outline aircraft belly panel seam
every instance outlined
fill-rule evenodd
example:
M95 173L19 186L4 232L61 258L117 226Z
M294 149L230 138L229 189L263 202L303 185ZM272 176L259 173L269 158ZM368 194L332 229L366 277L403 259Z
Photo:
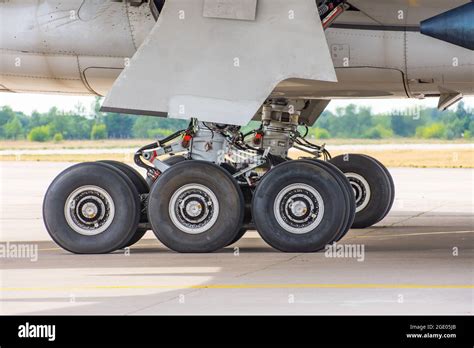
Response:
M332 28L338 29L355 30L362 30L392 32L419 32L420 28L419 26L404 26L382 25L373 25L367 24L367 25L344 23L337 23L332 25Z
M134 33L134 29L130 19L129 7L129 3L128 2L124 2L125 9L128 26L132 43L134 47L135 51L136 51L138 47L136 41Z
M58 57L69 57L74 56L96 58L113 58L122 59L127 57L128 56L102 55L96 55L82 54L70 53L61 51L53 52L30 51L24 51L6 48L0 48L0 54L3 50L5 52L12 53L16 53L26 55L38 55Z
M361 37L387 39L394 39L401 40L403 39L400 34L400 32L396 32L394 31L392 35L387 35L385 31L381 34L378 34L374 33L374 30L361 30L357 33L350 32L352 31L348 29L343 29L337 28L337 30L331 30L330 33L332 35L340 35L357 37ZM370 34L362 33L365 31L370 32L372 33ZM394 33L399 33L398 35ZM376 30L379 31L381 30Z
M407 91L407 95L410 99L413 96L408 81L408 36L406 31L405 31L403 37L404 35L404 49L403 53L404 65L404 75L403 84L404 82L406 93Z
M402 83L407 97L411 99L411 97L408 90L407 91L407 86L405 82L407 79L405 74L402 69L397 68L373 66L364 65L366 66L361 66L341 67L336 67L336 70L345 69L355 69L359 68L375 69L390 70L399 71L402 76Z
M83 75L85 80L91 91L95 94L100 97L104 97L105 96L101 94L94 90L90 85L87 78L86 73L89 69L95 69L114 70L123 70L123 68L110 67L100 66L89 66L83 70Z
M14 91L6 86L7 85L1 84L0 83L0 87L4 93L5 91L15 93L15 91Z
M91 93L87 93L83 91L72 91L54 90L34 89L35 90L18 88L18 89L13 90L9 89L12 93L29 93L50 94L67 95L76 96L91 96Z
M99 94L90 86L85 77L84 74L85 68L84 70L81 68L79 56L76 56L77 60L77 66L80 78L85 88L91 92L91 93L96 95L98 96L102 96Z
M28 75L16 74L10 74L0 73L0 76L13 77L18 77L34 79L54 80L76 81L81 81L81 79L79 78L71 78L59 77L39 76Z
M451 65L428 65L424 66L415 66L417 67L410 66L410 70L419 70L437 68L453 68L453 66ZM460 64L456 67L474 67L474 64L468 63L466 64Z

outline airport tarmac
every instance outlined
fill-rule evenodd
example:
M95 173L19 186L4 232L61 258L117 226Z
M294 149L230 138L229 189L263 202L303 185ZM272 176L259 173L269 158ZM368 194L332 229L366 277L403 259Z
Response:
M460 314L472 314L474 309L474 169L426 169L390 168L397 187L397 194L394 206L388 217L372 228L350 231L340 244L355 253L340 253L287 254L273 250L261 240L256 232L250 232L239 242L219 252L211 254L178 254L168 250L149 232L143 240L129 250L121 250L108 255L74 255L62 250L51 241L42 223L41 208L43 195L52 179L72 163L24 162L0 162L0 245L11 253L2 255L0 270L0 314L126 314L130 315L167 314ZM20 246L31 253L19 259L11 252Z

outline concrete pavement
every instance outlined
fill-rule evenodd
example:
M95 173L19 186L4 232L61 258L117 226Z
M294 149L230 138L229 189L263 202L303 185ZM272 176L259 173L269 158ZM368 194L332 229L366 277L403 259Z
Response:
M160 244L151 233L128 251L118 251L109 255L72 255L59 248L49 239L41 221L41 202L48 185L57 173L71 164L58 163L0 162L1 187L0 216L1 241L3 245L31 247L32 253L37 248L37 257L2 257L0 269L0 314L472 314L474 285L473 170L453 169L391 169L397 188L397 197L391 214L375 227L363 230L352 230L340 243L364 252L357 255L338 257L337 253L287 254L273 250L261 240L256 232L249 232L240 242L217 253L204 255L184 255L173 253Z

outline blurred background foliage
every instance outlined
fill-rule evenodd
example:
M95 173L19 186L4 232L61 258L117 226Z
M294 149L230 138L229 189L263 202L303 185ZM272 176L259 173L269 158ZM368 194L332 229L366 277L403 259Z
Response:
M100 99L97 98L91 112L87 113L82 105L78 105L74 111L63 112L54 107L45 113L34 112L30 115L14 111L8 106L0 107L0 139L22 140L26 139L39 142L50 141L60 142L64 140L99 139L117 139L148 138L153 139L166 137L179 129L186 128L188 121L144 116L137 116L114 113L100 113ZM351 104L344 108L337 108L335 112L325 111L314 127L309 129L308 138L312 139L347 138L372 139L407 138L436 139L470 139L474 132L474 110L466 107L464 103L460 102L453 108L444 112L440 112L435 108L419 108L394 111L388 114L376 114L368 107L358 107ZM243 128L243 133L260 125L256 122L252 122Z

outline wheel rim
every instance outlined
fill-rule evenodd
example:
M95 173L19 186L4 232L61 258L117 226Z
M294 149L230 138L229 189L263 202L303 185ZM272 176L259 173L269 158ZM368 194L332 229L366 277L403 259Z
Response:
M366 208L370 200L371 196L371 191L370 186L365 178L360 175L355 173L350 172L345 174L349 181L354 192L355 199L356 203L356 213L361 211Z
M182 187L175 192L171 198L169 206L169 211L170 217L174 225L182 231L189 234L199 234L208 231L215 223L219 214L219 204L216 195L208 188L199 184L189 184Z
M321 223L324 213L324 204L321 194L314 188L306 184L299 183L290 185L281 190L277 196L274 203L274 214L279 225L287 231L296 234L302 234L309 233Z
M82 235L89 236L97 235L104 232L111 224L115 215L115 208L113 200L107 191L97 186L89 185L80 187L72 192L66 200L64 211L66 220L69 226L76 232Z

